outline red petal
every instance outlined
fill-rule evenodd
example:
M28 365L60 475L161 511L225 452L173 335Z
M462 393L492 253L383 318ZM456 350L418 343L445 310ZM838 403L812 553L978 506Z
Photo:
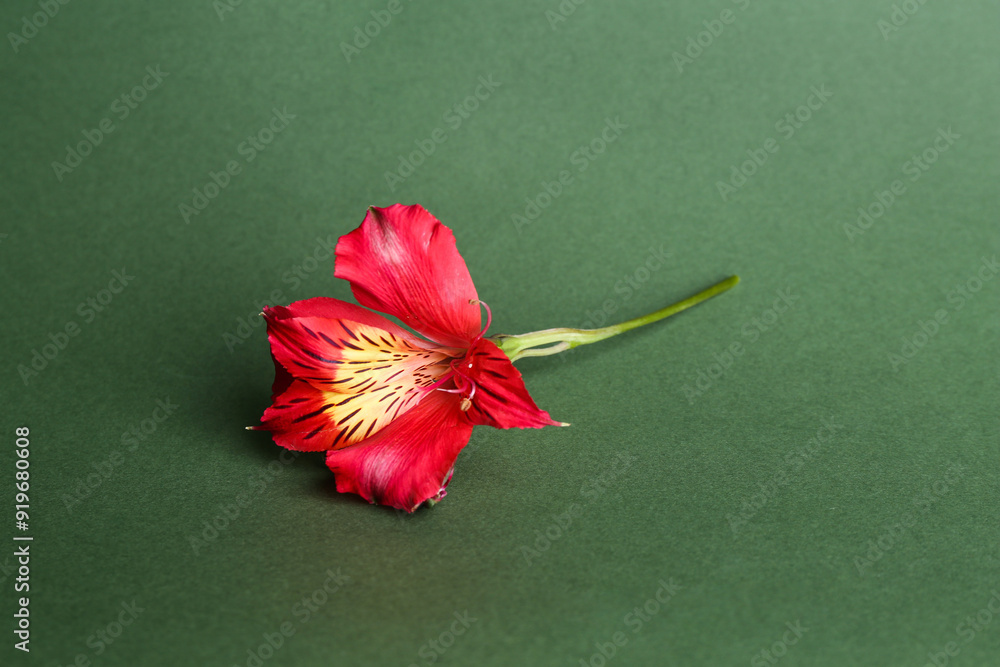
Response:
M325 297L314 297L292 303L286 307L282 306L265 307L265 317L273 319L289 319L299 317L310 317L348 320L388 331L395 336L411 341L421 341L411 333L379 314L354 304L337 299Z
M285 391L277 397L261 418L262 425L256 429L271 431L274 441L279 445L288 449L303 451L319 451L328 449L338 433L331 411L335 406L329 399L329 394L320 390L301 380L293 380Z
M272 387L272 404L277 397L286 391L293 381L293 377L290 374L272 353L272 358L275 368L275 378Z
M272 431L278 444L287 448L312 451L347 446L373 435L421 401L428 391L423 388L433 384L449 371L450 351L417 338L378 315L352 305L330 299L304 308L299 303L287 308L265 308L265 315L273 356L279 364L274 386L274 405L264 413L261 428ZM309 316L295 317L296 312L347 315L354 319L329 319Z
M464 374L475 383L476 388L468 414L470 420L476 425L487 425L499 428L539 428L550 425L561 426L566 424L552 420L548 413L538 408L527 391L520 373L496 345L482 338L468 353L460 367Z
M293 312L309 312L299 308L265 307L264 312L272 355L294 378L305 380L322 390L349 393L358 385L341 386L348 376L360 377L372 371L385 371L364 377L375 381L395 379L398 370L404 366L413 367L434 363L455 355L459 351L439 347L415 336L381 316L354 305L332 299L322 299L333 303L320 304L325 310L314 310L340 316L336 319L319 316L294 316ZM276 388L282 378L276 377ZM391 370L385 364L396 365Z
M473 426L459 408L456 395L431 390L418 405L399 417L377 434L350 447L328 451L326 464L335 473L338 492L359 494L370 502L382 504L412 512L424 501L441 497L459 452L468 442Z
M482 328L480 305L469 303L479 298L464 261L458 252L452 232L421 206L396 204L387 208L371 207L359 228L340 238L336 250L335 277L350 281L355 298L363 305L393 315L417 332L443 345L466 348Z

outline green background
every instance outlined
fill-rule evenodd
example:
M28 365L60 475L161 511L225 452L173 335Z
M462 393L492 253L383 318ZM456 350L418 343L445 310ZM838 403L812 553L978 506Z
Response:
M580 665L621 632L611 665L920 665L955 641L949 665L998 664L1000 619L962 630L1000 588L998 501L998 288L988 263L1000 249L998 234L998 2L910 2L892 30L890 1L821 3L589 1L553 25L557 2L408 2L349 62L342 49L388 2L245 2L225 12L208 0L166 3L69 2L23 43L0 48L3 95L0 266L3 288L2 580L3 664L68 665L81 656L95 665L239 665L286 622L293 631L266 665ZM267 434L245 432L268 405L273 371L258 305L321 296L352 298L322 247L360 224L367 205L421 203L452 229L499 334L586 324L609 302L615 322L652 311L735 273L744 280L735 290L661 324L561 356L518 362L535 401L571 428L522 431L475 430L443 503L408 516L338 493L320 455L306 454L284 466ZM13 429L31 428L31 654L13 650ZM107 117L115 128L60 181L52 165ZM242 169L189 223L179 209L233 159ZM392 190L384 176L438 128L448 138ZM81 329L42 371L24 381L19 370L71 321ZM717 186L771 138L778 147L736 191L723 198ZM274 108L295 116L250 163L238 146L269 123ZM897 179L906 189L862 234L844 230ZM125 119L112 105L145 78L148 65L167 75ZM513 221L565 169L574 180L526 226ZM93 637L133 601L144 611L99 654ZM135 279L89 322L86 306L123 267ZM904 169L948 129L959 137L914 181ZM447 118L489 75L500 84L457 128ZM791 135L779 123L808 100L813 86L833 93ZM300 601L323 587L329 569L351 579L305 618ZM681 588L637 629L633 609L656 595L662 579ZM607 118L628 126L592 161L573 154L599 137ZM168 398L178 408L141 441L122 440ZM39 4L4 2L0 28L17 33ZM923 345L904 364L892 360L914 336ZM701 34L703 49L679 67L675 59ZM476 620L457 638L446 634L464 612ZM920 329L943 310L947 318L927 340ZM249 499L228 524L221 513L238 498ZM652 247L670 258L643 271ZM794 305L771 311L781 290Z

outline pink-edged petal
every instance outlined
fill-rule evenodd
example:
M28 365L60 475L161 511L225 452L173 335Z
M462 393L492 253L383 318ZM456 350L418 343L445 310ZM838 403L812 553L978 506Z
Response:
M448 373L451 359L447 350L416 338L395 326L390 327L404 338L384 329L350 320L291 316L277 309L265 309L272 354L285 373L276 373L274 405L265 412L261 428L273 431L277 443L292 449L318 450L350 446L378 432L422 400L430 387Z
M322 451L330 448L334 439L340 434L333 412L335 405L330 399L330 395L301 380L292 380L289 385L273 402L267 409L261 419L262 424L253 430L269 430L276 444L291 450L306 451Z
M354 305L332 299L310 299L328 302L310 310L265 306L264 313L273 358L294 378L306 380L321 389L346 392L359 386L345 379L348 375L361 379L362 374L389 369L385 364L397 365L389 372L376 373L364 378L371 385L396 375L402 366L427 365L455 355L460 351L440 347L417 337L379 315ZM336 319L320 316L295 316L294 312L322 312L340 316ZM279 387L284 378L276 377L275 387Z
M485 339L481 339L468 352L463 362L462 372L475 384L475 392L467 414L474 424L492 426L498 428L540 428L546 426L564 426L568 424L552 420L547 412L538 408L526 389L521 375L508 358L496 345Z
M283 393L288 389L294 378L284 367L272 353L271 357L275 367L275 378L272 387L272 403Z
M430 390L418 404L375 435L352 446L329 451L327 455L327 465L335 473L338 492L358 494L370 502L387 505L412 513L423 501L440 499L449 480L457 456L469 440L473 426L459 407L459 400L456 395Z
M371 207L359 228L340 238L336 250L335 277L350 281L355 298L363 305L392 315L417 332L445 346L467 347L481 329L481 309L475 301L478 297L465 263L458 251L453 233L421 206L396 204L386 208Z
M308 317L351 321L382 329L389 332L395 336L411 342L420 341L418 337L379 314L357 305L334 298L324 297L315 297L291 303L287 306L277 306L265 307L265 317L273 319L291 319L301 317Z

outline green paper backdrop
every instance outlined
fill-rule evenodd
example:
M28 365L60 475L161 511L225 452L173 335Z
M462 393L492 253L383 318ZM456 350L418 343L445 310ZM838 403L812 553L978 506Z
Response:
M3 318L0 595L3 665L243 666L396 665L1000 665L1000 526L998 522L998 111L1000 6L995 1L782 3L735 0L668 3L634 0L288 2L184 0L159 3L14 0L0 10L3 103L0 236ZM273 372L259 306L319 296L352 299L347 285L333 278L332 246L362 221L367 205L421 203L453 230L498 334L597 325L642 315L738 273L739 287L670 320L594 346L518 364L537 404L572 427L525 431L476 428L443 502L409 516L338 493L320 454L283 455L265 433L246 433L268 404ZM28 597L29 654L16 649L20 597ZM28 461L28 502L17 502L15 473ZM16 428L29 428L27 459L20 459ZM17 504L27 504L27 530L17 528Z

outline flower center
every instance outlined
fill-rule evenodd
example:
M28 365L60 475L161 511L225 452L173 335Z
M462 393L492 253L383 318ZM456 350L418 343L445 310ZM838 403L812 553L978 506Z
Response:
M453 359L449 364L449 370L439 380L423 389L428 390L432 389L461 395L460 408L464 413L472 408L472 401L476 392L476 382L469 377L474 367L470 356ZM470 300L470 303L478 303L484 307L487 314L487 320L485 325L478 335L474 338L470 345L470 349L478 343L490 326L492 319L491 309L485 302L478 300ZM442 388L441 386L450 380L454 382L455 388Z
M459 407L463 412L470 410L476 391L476 384L468 375L474 364L466 357L453 359L449 364L449 371L436 382L422 389L427 390L435 389L441 391L463 395ZM441 386L450 380L454 382L455 388L442 388Z

